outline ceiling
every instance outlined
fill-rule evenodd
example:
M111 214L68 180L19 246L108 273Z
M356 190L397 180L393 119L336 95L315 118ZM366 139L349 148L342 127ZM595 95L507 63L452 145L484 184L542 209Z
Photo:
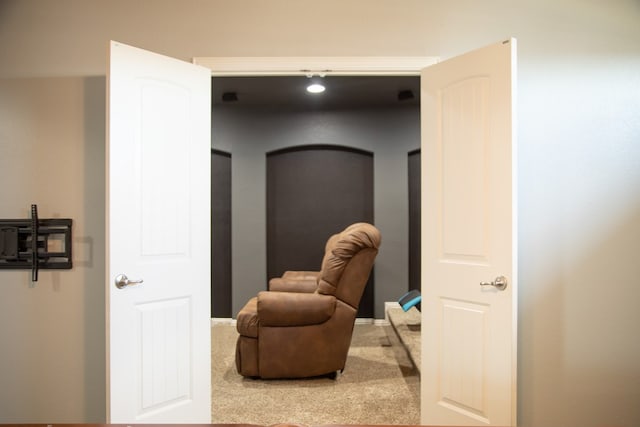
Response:
M322 94L310 94L305 91L311 79L305 76L263 76L259 77L214 77L212 84L212 105L229 105L308 109L344 109L370 107L371 108L388 107L403 105L419 105L420 87L420 78L416 76L328 76L323 78L315 77L313 79L320 79L326 88ZM414 98L399 100L399 92L410 91ZM223 101L223 94L229 97L231 93L236 93L237 101Z

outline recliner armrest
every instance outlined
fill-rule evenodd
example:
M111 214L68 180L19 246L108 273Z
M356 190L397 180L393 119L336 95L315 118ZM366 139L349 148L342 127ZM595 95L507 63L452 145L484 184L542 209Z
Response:
M269 281L269 291L290 292L311 293L315 292L317 285L316 279L300 278L285 278L284 276L279 278L274 278Z
M285 271L281 277L284 279L310 280L317 280L320 273L319 271L314 271L298 270L300 271L293 270Z
M300 293L269 291L258 292L257 303L258 321L261 326L303 326L323 323L329 319L335 311L336 301L335 297L330 295L324 295L313 293Z

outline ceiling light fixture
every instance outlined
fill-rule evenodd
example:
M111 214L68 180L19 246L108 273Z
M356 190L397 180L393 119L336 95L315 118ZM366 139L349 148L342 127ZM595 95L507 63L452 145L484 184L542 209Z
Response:
M307 74L307 76L310 80L310 84L307 86L306 90L310 93L316 94L321 93L325 91L325 87L322 83L322 79L325 75L321 74L317 78L313 78L313 74Z
M310 93L315 93L313 94L321 93L325 91L325 86L321 85L323 84L315 83L313 83L308 86L307 86L306 90Z

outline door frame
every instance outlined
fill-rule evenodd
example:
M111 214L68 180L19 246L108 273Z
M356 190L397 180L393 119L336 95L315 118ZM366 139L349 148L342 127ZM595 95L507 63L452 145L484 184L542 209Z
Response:
M426 56L422 57L196 57L192 58L193 63L211 69L213 77L232 76L256 76L319 75L326 75L383 76L387 75L402 76L419 76L422 69L440 62L440 58L435 56Z
M250 76L289 76L305 75L309 77L314 75L369 76L420 76L422 69L440 62L440 58L435 56L426 56L422 57L193 57L192 62L210 69L213 77ZM423 244L421 240L421 248Z

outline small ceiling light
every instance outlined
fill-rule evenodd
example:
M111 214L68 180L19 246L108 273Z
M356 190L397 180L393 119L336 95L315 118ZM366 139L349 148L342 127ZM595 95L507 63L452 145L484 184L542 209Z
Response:
M310 82L306 89L309 93L316 94L321 93L325 91L325 87L322 82L325 74L321 73L316 77L313 77L313 73L307 73L307 77L310 81Z
M310 93L315 93L313 94L321 93L325 91L325 86L317 82L313 82L305 89Z

